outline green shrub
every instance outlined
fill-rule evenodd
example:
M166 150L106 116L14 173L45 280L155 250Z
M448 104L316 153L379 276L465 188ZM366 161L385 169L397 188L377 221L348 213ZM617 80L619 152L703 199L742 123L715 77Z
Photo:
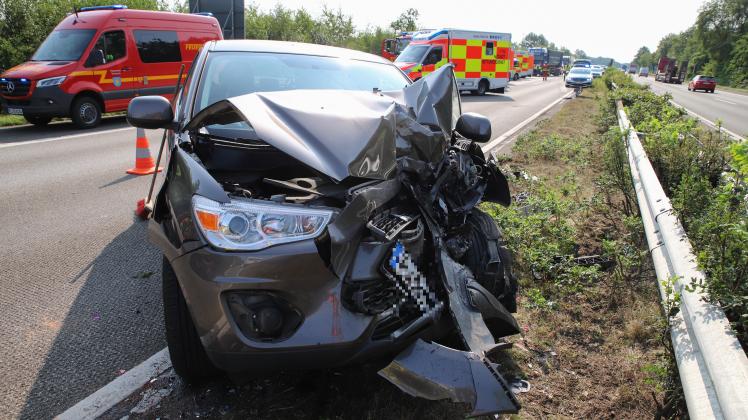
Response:
M597 117L599 122L608 126L615 111L615 100L622 100L630 120L640 136L643 146L695 249L700 267L706 275L706 282L690 286L706 291L710 299L724 309L744 346L748 345L748 190L745 180L748 175L748 147L746 143L734 144L720 133L708 130L670 104L668 96L659 96L649 91L632 86L621 77L620 72L606 72L603 78L606 86L611 86L613 81L622 88L604 94L601 112L609 115ZM610 183L624 190L621 181L630 182L619 162L621 151L614 146L608 146L610 156L605 159L610 171L619 181Z

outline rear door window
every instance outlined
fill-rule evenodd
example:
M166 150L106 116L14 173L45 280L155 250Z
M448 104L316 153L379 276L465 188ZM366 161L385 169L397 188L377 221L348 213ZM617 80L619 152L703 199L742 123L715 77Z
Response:
M134 34L139 55L143 63L180 62L182 61L181 53L177 33L173 31L143 30L135 30Z

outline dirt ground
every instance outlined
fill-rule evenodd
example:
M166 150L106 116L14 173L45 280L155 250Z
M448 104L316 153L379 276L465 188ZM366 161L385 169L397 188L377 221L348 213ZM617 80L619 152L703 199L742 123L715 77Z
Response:
M646 264L634 273L624 273L629 281L622 281L613 272L605 273L595 282L553 304L552 309L536 307L521 290L517 317L524 334L508 338L514 346L500 357L501 369L508 380L519 378L529 381L530 389L517 395L524 408L515 418L530 419L587 418L656 418L666 398L667 350L663 344L663 323L653 271ZM251 419L457 419L465 417L466 407L444 401L434 402L408 396L377 375L377 365L338 370L300 373L293 372L253 379L240 386L224 377L199 387L187 387L170 370L103 416L110 419L137 418L190 419L194 418ZM603 171L598 129L595 123L597 107L593 92L586 92L583 96L569 101L551 118L537 125L530 142L525 141L506 162L514 170L541 179L552 188L564 188L569 172L573 173L578 189L563 194L583 204L601 195L597 181ZM625 234L624 223L614 208L597 212L587 209L574 214L571 221L576 228L580 255L601 253L602 240ZM543 159L524 152L533 148L532 141L540 141L549 136L556 136L557 144L568 145L573 149L561 151L562 157L549 154ZM534 278L528 273L520 273L522 288L533 287ZM603 194L615 205L616 195ZM587 139L579 145L570 143L579 138ZM579 158L589 163L580 167ZM524 192L515 186L514 194Z
M661 314L656 282L645 243L633 239L634 245L639 245L640 261L632 267L616 267L626 273L607 272L597 281L555 303L553 309L533 309L525 295L520 301L518 319L524 331L508 354L520 372L532 385L532 391L518 395L524 407L518 418L654 418L660 415L673 415L662 411L666 394L668 350L664 344L664 320ZM570 222L575 227L579 255L603 255L603 239L615 240L632 233L626 230L621 209L622 196L608 190L602 192L599 181L604 172L602 143L595 117L598 111L594 90L586 91L583 95L570 101L553 117L538 125L529 141L519 141L508 164L516 171L523 171L529 177L536 176L551 189L564 190L571 175L577 188L563 195L581 205L572 214ZM559 152L538 158L538 143L554 135L560 140ZM520 279L524 288L533 287L532 277L524 274ZM607 205L592 205L595 200L608 201ZM514 194L522 193L523 189L514 184ZM583 138L580 145L573 145Z

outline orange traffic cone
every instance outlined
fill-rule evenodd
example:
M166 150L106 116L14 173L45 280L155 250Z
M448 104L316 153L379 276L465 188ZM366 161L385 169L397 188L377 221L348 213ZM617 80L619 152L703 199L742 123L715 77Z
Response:
M130 174L141 175L153 174L153 173L162 171L162 167L156 168L154 160L151 155L148 141L143 128L137 128L136 151L135 167L127 170L126 172Z

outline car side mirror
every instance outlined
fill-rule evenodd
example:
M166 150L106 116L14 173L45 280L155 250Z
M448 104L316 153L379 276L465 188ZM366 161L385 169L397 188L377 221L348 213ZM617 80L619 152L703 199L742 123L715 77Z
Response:
M93 67L101 65L106 63L105 57L103 51L99 49L95 49L91 51L91 52L87 60L86 59L85 67Z
M486 142L491 140L491 123L489 119L482 115L475 113L469 112L467 113L463 113L458 119L455 130L460 134L467 138L477 142Z
M134 98L129 104L127 114L127 119L128 123L135 127L149 129L171 128L173 122L174 114L171 104L167 99L161 96L143 96Z

